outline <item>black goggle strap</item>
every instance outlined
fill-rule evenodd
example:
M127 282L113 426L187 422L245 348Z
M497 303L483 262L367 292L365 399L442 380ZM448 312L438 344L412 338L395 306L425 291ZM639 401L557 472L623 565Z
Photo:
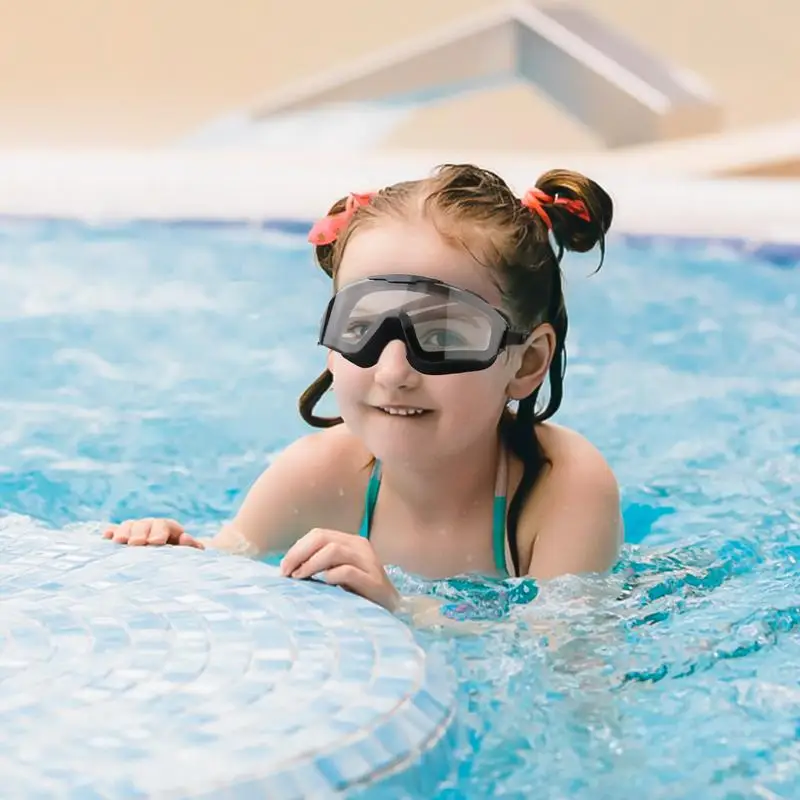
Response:
M508 329L505 333L501 342L501 348L514 345L525 343L530 335L530 333L515 331Z

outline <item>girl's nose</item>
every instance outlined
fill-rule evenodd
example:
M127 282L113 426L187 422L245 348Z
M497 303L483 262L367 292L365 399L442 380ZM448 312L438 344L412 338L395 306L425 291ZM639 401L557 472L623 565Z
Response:
M402 340L392 340L385 346L379 358L375 368L375 381L389 388L412 388L418 382L419 374L413 368L408 361L406 345Z

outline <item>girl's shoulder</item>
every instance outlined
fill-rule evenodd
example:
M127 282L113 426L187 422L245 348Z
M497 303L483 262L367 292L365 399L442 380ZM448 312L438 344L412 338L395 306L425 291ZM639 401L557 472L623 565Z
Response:
M576 431L549 421L535 425L535 434L548 462L538 479L537 486L555 480L559 482L579 471L583 474L595 475L600 479L608 478L611 473L610 467L601 453L588 439ZM518 484L523 472L523 466L521 461L514 459L510 477L514 486Z
M597 469L604 470L608 468L607 462L596 446L580 433L569 428L549 422L536 425L536 435L542 447L550 462L551 469L560 471L580 464L593 470Z
M333 427L301 437L283 451L273 466L294 474L294 483L300 485L310 507L323 509L326 518L324 527L335 527L338 521L343 530L348 528L341 523L348 522L354 504L359 506L368 481L373 460L361 441L343 423Z
M356 437L341 425L297 439L278 454L250 488L234 520L235 527L261 551L284 550L313 527L356 532L370 471L370 457Z
M348 473L352 471L359 471L370 466L372 461L372 456L358 437L350 431L346 424L342 423L307 435L293 443L290 447L296 447L304 451L305 456L317 466L325 471L330 466L336 466Z
M588 543L579 539L592 539L592 547L599 543L603 554L593 560L600 564L606 556L617 548L621 535L620 501L618 483L610 466L600 451L586 438L574 430L548 422L536 426L536 434L548 462L523 506L519 520L518 539L521 561L534 565L533 556L535 550L541 556L545 551L545 541L557 551L562 550L566 558L572 545L586 548ZM568 560L565 565L547 566L541 570L542 574L582 570L570 568ZM522 477L522 465L516 462L510 476L514 491Z

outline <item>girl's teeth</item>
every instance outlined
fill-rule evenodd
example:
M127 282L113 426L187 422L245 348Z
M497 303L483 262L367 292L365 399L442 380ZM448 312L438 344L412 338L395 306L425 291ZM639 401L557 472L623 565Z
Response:
M418 415L424 413L424 409L416 409L410 408L406 409L396 408L382 408L381 410L391 415L399 415L403 416L414 415Z

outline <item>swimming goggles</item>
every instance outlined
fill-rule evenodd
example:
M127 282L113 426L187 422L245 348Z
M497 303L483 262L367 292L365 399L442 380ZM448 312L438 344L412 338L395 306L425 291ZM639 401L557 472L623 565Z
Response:
M406 344L408 362L416 371L426 374L450 374L483 370L492 365L505 347L524 342L529 334L513 331L506 315L473 293L430 278L405 273L369 277L344 286L331 299L321 323L319 342L361 368L374 366L388 343L398 339Z

